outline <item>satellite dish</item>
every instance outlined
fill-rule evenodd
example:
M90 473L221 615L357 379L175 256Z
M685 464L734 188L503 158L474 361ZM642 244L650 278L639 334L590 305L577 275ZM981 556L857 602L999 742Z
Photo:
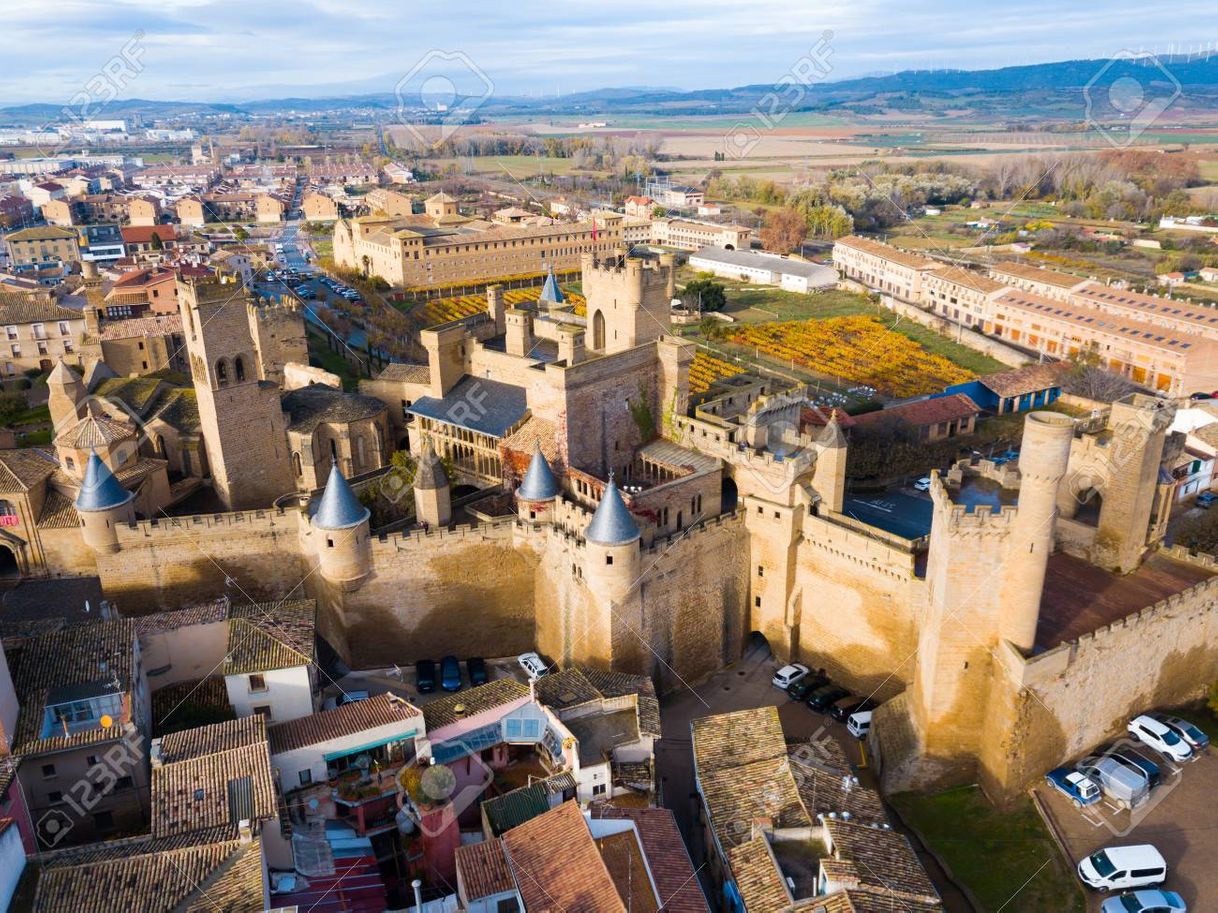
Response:
M310 811L315 812L319 809L319 800L315 797L313 797L308 800L307 805Z

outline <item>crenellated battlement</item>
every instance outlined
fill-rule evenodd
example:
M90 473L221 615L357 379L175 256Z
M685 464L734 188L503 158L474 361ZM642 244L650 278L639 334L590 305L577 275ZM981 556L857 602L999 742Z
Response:
M934 507L934 522L937 527L942 523L942 528L950 534L980 534L1005 536L1010 532L1018 514L1018 509L1013 506L1005 506L996 510L990 505L979 505L970 510L967 506L955 503L937 470L932 470L930 492Z
M185 535L205 535L212 531L237 533L273 529L277 527L294 532L298 530L303 515L300 510L292 508L236 511L221 513L155 518L137 521L116 527L120 546L138 547L144 539L169 538Z

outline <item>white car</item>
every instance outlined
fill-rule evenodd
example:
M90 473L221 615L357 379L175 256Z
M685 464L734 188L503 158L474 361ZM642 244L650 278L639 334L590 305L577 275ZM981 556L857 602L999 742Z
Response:
M1172 760L1180 762L1194 759L1194 754L1190 745L1172 728L1146 714L1142 714L1130 721L1126 729L1134 739L1147 745Z
M929 491L931 484L931 478L928 476L917 479L913 484L913 488L917 491L925 492Z
M518 656L518 663L531 681L535 681L545 675L548 667L542 658L536 652L530 652Z
M799 681L809 674L809 668L802 664L797 663L785 665L776 672L772 679L772 684L776 687L785 690L793 684Z

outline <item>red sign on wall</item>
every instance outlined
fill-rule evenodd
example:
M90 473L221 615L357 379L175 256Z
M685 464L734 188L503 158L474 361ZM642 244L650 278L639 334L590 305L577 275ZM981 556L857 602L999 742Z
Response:
M5 527L16 526L20 524L20 519L18 515L14 514L10 514L8 515L0 515L0 527Z

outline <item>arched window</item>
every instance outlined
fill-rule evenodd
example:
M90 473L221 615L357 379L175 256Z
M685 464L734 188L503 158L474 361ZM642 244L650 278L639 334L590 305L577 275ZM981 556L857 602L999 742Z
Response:
M594 313L593 320L593 335L592 348L597 351L604 349L605 345L605 319L602 311L598 310Z
M297 477L302 476L302 464L299 452L293 452L292 457L294 472Z
M227 362L223 359L219 359L216 364L216 376L218 386L225 386L228 382L228 369Z
M364 437L361 435L356 437L355 458L357 473L363 471L366 465L365 442Z
M335 438L330 438L329 444L332 458L336 460L337 458L337 443Z
M245 379L245 372L243 360L240 356L235 358L234 365L235 380L242 383Z

